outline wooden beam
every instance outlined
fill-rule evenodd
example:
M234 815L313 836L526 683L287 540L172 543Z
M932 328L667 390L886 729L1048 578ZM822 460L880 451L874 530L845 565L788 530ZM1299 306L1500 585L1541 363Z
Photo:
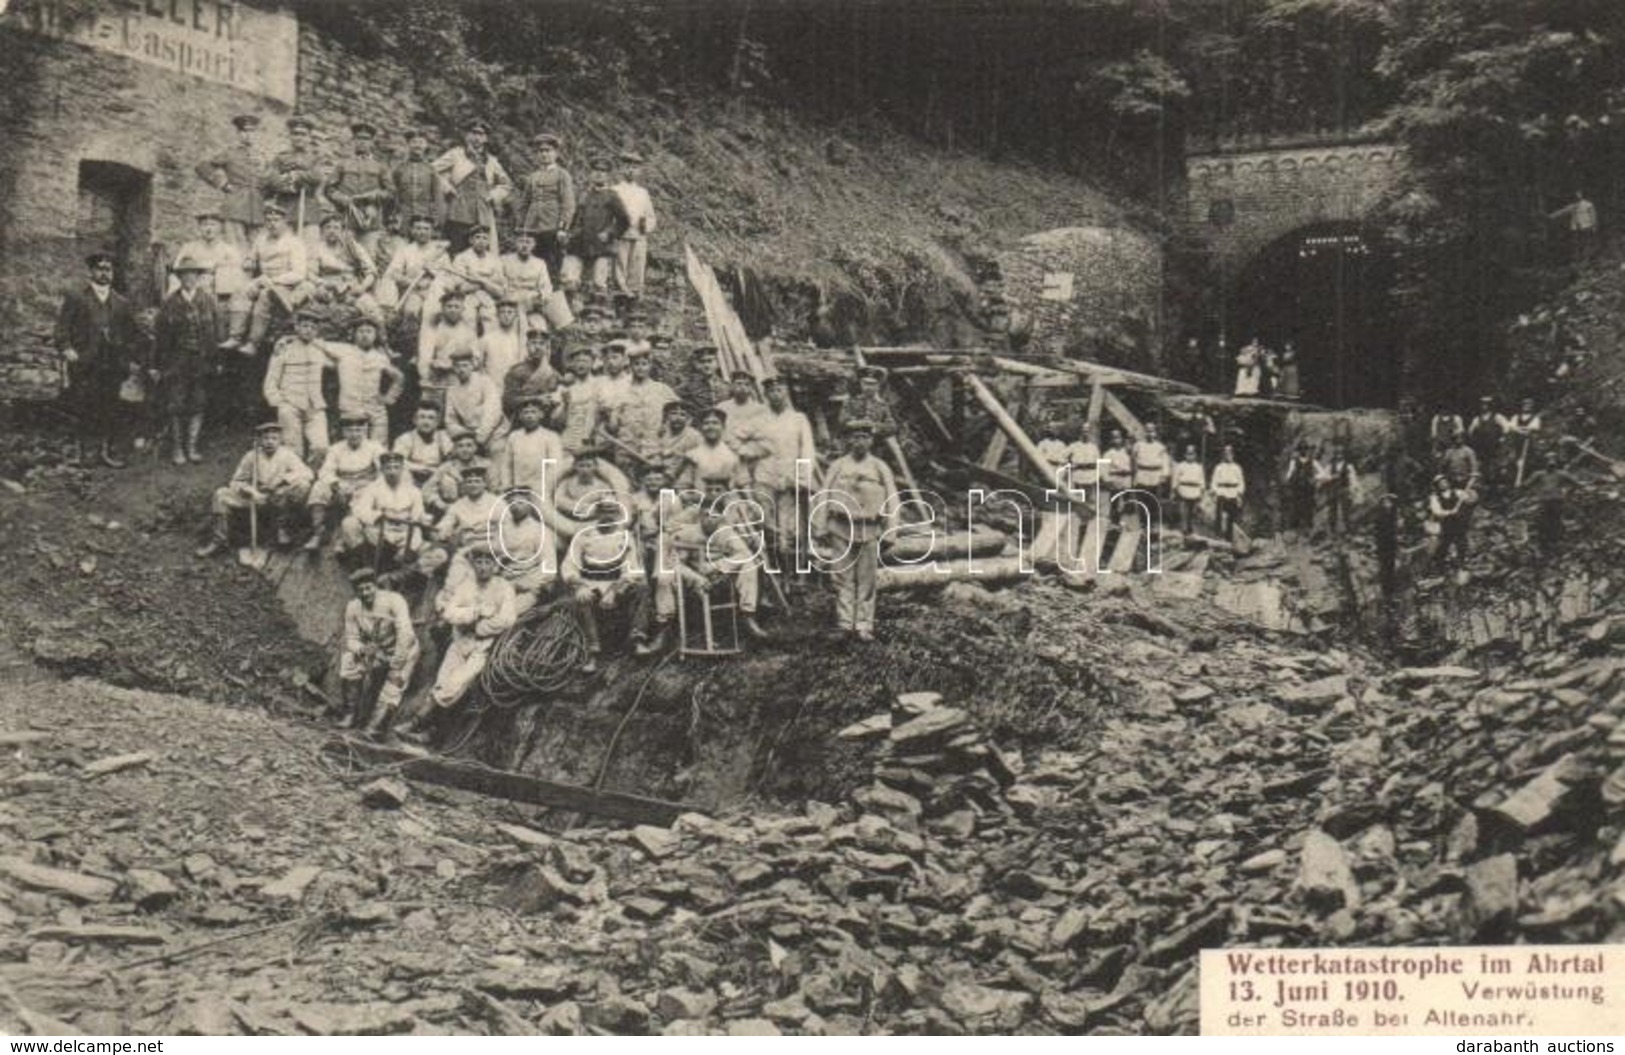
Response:
M1122 402L1116 395L1103 389L1103 401L1106 411L1136 440L1144 439L1145 434L1145 427L1139 420Z
M398 765L400 774L408 779L475 792L496 798L578 812L625 822L668 826L683 812L707 813L701 807L619 792L603 791L492 768L478 763L451 760L382 745L351 737L332 737L323 748L327 753L344 757L355 755L373 763Z
M980 460L980 465L986 470L996 470L1003 459L1008 447L1009 441L1008 437L1003 431L995 431L984 454Z
M1087 414L1087 429L1091 439L1098 444L1099 440L1099 428L1106 392L1104 384L1098 380L1092 385Z
M1040 479L1053 480L1052 467L1018 423L1008 412L993 393L979 377L968 373L963 377L973 395L1025 457Z
M1171 393L1197 394L1201 391L1196 386L1153 375L1072 359L1046 358L1039 362L1032 363L1001 356L994 356L994 363L1002 369L1018 370L1038 368L1058 372L1068 373L1111 384L1119 384Z
M950 447L956 447L958 442L951 430L938 413L929 403L926 393L922 392L911 378L893 376L893 385L930 426L938 441Z

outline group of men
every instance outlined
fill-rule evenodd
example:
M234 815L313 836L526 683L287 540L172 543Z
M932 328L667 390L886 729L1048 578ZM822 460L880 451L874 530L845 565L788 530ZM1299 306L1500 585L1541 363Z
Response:
M207 199L196 215L197 231L173 256L167 288L150 329L144 329L131 302L114 288L114 259L106 252L89 255L87 281L64 297L55 338L64 365L64 407L76 424L76 457L118 468L143 416L156 408L175 463L200 460L199 442L206 414L226 420L253 412L282 359L303 360L307 353L282 354L287 338L268 345L303 310L314 312L319 333L392 360L401 377L394 397L449 385L452 351L465 346L493 362L493 378L524 357L528 334L567 331L582 315L633 305L645 293L649 237L657 227L652 198L639 179L643 159L632 151L592 158L584 188L560 161L561 139L550 132L535 136L531 170L515 181L488 146L489 128L477 119L465 126L463 143L435 155L424 130L407 133L404 157L390 165L378 156L376 129L362 121L351 126L352 146L344 158L324 158L314 149L311 123L297 114L287 121L287 148L266 158L258 116L235 117L236 142L195 166ZM270 400L289 429L298 413L311 441L321 440L306 405ZM384 394L351 386L382 440Z
M1188 535L1196 529L1200 511L1211 502L1213 530L1228 542L1235 536L1246 495L1246 477L1232 444L1222 445L1219 458L1209 470L1195 444L1184 444L1177 456L1164 440L1156 422L1146 423L1143 437L1131 441L1121 429L1110 429L1104 450L1095 438L1095 430L1085 424L1074 441L1063 439L1057 422L1049 422L1036 449L1057 472L1065 488L1080 496L1085 503L1096 499L1106 502L1112 523L1119 523L1131 491L1151 496L1155 501L1172 503L1181 530Z
M1486 497L1530 487L1538 491L1547 491L1548 475L1556 471L1547 464L1546 452L1541 449L1542 423L1532 399L1523 399L1515 412L1507 413L1491 395L1484 395L1470 419L1439 405L1428 424L1427 440L1431 469L1426 530L1434 542L1434 561L1441 563L1466 557L1468 534L1473 513ZM1553 513L1557 527L1561 531L1561 505L1548 505L1542 497L1542 533L1550 530Z
M426 710L397 731L412 735L427 717L456 706L477 680L497 639L554 591L570 602L585 643L584 675L596 672L615 625L638 655L665 649L684 597L707 605L722 596L736 607L743 637L767 637L756 617L767 574L799 567L809 531L826 544L840 627L862 641L872 639L880 539L889 525L896 483L890 467L870 451L877 429L893 428L876 371L866 371L840 415L846 453L823 464L808 417L791 406L785 380L734 374L718 401L714 348L695 358L700 375L675 387L653 377L656 341L623 336L571 348L563 377L548 363L546 335L538 335L498 384L489 360L459 347L444 391L416 406L411 426L384 445L374 435L380 422L354 406L339 414L340 442L325 447L328 410L313 399L325 370L337 370L342 406L349 384L395 392L399 378L385 363L368 373L368 323L357 323L357 344L341 345L316 338L314 312L299 310L294 336L274 354L265 391L279 418L258 425L256 443L213 499L210 539L197 554L212 557L246 526L251 545L266 542L318 552L328 547L353 576L357 592L347 611L343 674L347 714L354 720L371 708L371 730L388 725L422 653L396 585L423 588L447 637ZM805 527L799 515L819 469L819 488L841 494L844 502L818 505ZM867 407L884 411L885 425L855 416Z

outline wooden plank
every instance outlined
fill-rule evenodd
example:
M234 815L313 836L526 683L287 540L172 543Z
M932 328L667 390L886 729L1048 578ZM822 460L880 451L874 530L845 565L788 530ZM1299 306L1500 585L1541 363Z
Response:
M1113 573L1124 574L1132 571L1142 542L1142 531L1137 528L1125 528L1121 530L1108 565L1108 570Z
M1002 369L1017 371L1035 368L1070 374L1110 384L1125 385L1171 393L1196 394L1201 391L1196 386L1162 377L1088 362L1081 360L1046 357L1033 361L1025 361L1009 356L993 356L994 363Z
M1008 412L982 380L973 374L965 374L964 379L971 393L995 421L1038 474L1039 479L1053 480L1053 468L1018 423Z
M1103 389L1103 401L1105 409L1124 429L1136 441L1143 439L1146 433L1143 425L1139 420L1115 394Z
M931 427L937 441L949 447L956 447L958 442L953 433L920 389L911 378L893 376L893 385L903 396L906 402L915 409Z
M570 810L614 820L668 826L684 812L706 813L701 807L615 791L595 791L585 787L492 768L477 763L448 760L347 737L333 737L323 748L329 753L346 757L354 755L378 764L398 764L400 775L409 779L481 793L488 796L564 810Z
M1099 429L1106 391L1104 385L1098 380L1092 384L1087 413L1086 427L1091 440L1099 444Z
M996 471L1008 448L1009 438L1003 431L996 431L990 442L979 463L984 469Z

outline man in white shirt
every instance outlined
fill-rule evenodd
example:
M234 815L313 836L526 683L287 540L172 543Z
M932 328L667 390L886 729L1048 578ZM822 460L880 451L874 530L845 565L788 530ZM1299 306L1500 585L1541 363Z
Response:
M519 308L515 299L506 295L498 300L495 323L486 326L477 346L481 369L500 393L504 387L508 371L526 357L526 336L520 322Z
M1187 445L1183 456L1174 466L1172 474L1172 488L1181 512L1182 531L1188 536L1191 532L1196 520L1197 509L1205 492L1206 476L1195 446Z
M1212 472L1210 485L1216 501L1215 520L1215 531L1228 542L1232 539L1245 495L1245 477L1241 466L1236 462L1234 447L1228 444L1223 447L1221 459Z
M202 265L205 270L201 288L219 299L221 309L227 308L230 299L243 291L247 285L242 251L222 236L222 220L217 210L206 210L197 214L198 236L182 245L176 253L176 258L187 257ZM170 293L180 288L178 275L172 275L168 287Z
M428 520L421 491L405 472L405 456L395 451L383 451L378 458L380 477L362 486L355 495L347 515L341 520L337 552L342 556L359 554L364 547L371 546L380 564L385 563L381 558L388 553L390 567L412 563L421 547L423 532Z
M627 228L617 243L615 275L618 290L635 298L644 293L648 251L647 237L656 230L656 217L649 191L639 182L643 158L634 151L621 154L622 180L612 188L623 205L627 219Z
M353 571L349 578L356 594L346 605L343 622L344 642L340 665L340 683L345 715L340 728L353 728L364 724L367 735L378 733L399 704L420 658L419 645L408 605L399 593L378 588L376 574L370 567ZM373 691L371 682L380 671L382 675ZM375 690L376 700L366 698Z
M337 505L341 511L347 511L353 499L365 486L378 478L380 457L386 452L380 444L368 438L368 419L361 415L346 415L341 417L342 441L327 450L309 497L312 533L304 548L313 552L319 549L326 536L329 506Z
M410 218L410 241L395 250L377 286L377 302L385 309L398 310L406 332L417 332L422 326L426 295L439 274L435 269L449 264L444 242L434 240L434 223L431 217L420 215Z
M226 350L236 350L245 343L252 349L264 340L271 321L273 306L290 315L309 296L312 287L308 280L306 242L288 227L284 207L274 202L267 202L264 208L265 225L253 242L245 267L255 276L231 305L231 336L219 346Z
M501 392L485 374L474 372L475 353L468 349L460 349L452 354L454 376L445 391L445 421L448 432L468 431L473 434L481 451L489 454L493 443L506 435L507 429L501 406Z

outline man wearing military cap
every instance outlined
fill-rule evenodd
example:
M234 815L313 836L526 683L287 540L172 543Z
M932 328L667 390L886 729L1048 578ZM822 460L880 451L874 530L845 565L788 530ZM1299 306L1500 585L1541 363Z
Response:
M538 242L537 232L528 227L521 226L513 234L513 252L500 256L503 284L503 296L515 303L521 320L528 320L534 312L539 311L543 303L553 291L550 266L543 258L533 253Z
M375 154L376 130L368 122L355 122L351 129L354 142L354 155L338 164L332 184L327 188L326 196L342 213L349 233L369 255L373 254L382 233L385 208L394 197L391 176L387 167Z
M343 713L341 729L365 725L366 735L374 735L386 727L393 712L398 707L419 661L420 647L407 602L398 592L379 588L376 573L369 567L354 570L349 577L355 596L347 603L343 618L344 635L339 672Z
M496 473L495 486L500 492L522 487L546 494L563 473L564 453L557 433L544 426L545 403L540 397L526 397L517 406L515 427L509 434L501 451L494 458Z
M290 448L299 456L308 458L312 464L321 464L329 443L325 397L322 386L322 372L330 366L330 357L323 343L317 339L319 315L309 308L302 308L295 314L294 333L278 341L270 357L262 389L265 402L276 411Z
M473 547L490 541L491 533L500 523L505 513L505 498L489 489L490 473L484 465L471 465L462 469L460 482L461 494L434 525L434 539L438 545L425 551L419 562L420 569L431 575L444 567L446 571L445 586L452 590L469 572L467 553Z
M57 317L53 341L65 364L63 400L76 423L76 461L81 463L92 457L92 448L98 448L101 464L120 469L126 464L115 453L128 426L117 394L125 379L143 370L140 332L130 302L112 286L115 273L113 256L103 250L86 255L87 282L64 295Z
M287 211L276 201L267 201L263 207L264 227L256 237L244 264L245 270L254 276L231 306L230 337L220 345L225 350L242 350L250 356L266 336L274 311L292 313L311 293L307 248L304 240L287 227Z
M518 213L521 227L534 232L538 254L545 263L551 275L559 275L563 262L566 238L575 218L577 203L573 176L557 162L561 141L553 133L541 133L534 139L538 165L521 183Z
M378 457L379 476L357 491L340 526L338 551L344 558L359 556L366 547L372 547L376 566L396 567L415 561L423 540L423 531L429 523L423 496L406 471L404 454L394 451L382 451Z
M612 611L627 599L635 599L646 580L638 542L631 527L628 508L618 496L606 495L594 503L592 520L573 535L560 567L560 579L573 597L578 624L586 641L587 658L581 669L585 673L595 673L602 650L599 611Z
M821 547L815 552L831 562L830 570L836 594L837 627L865 642L873 639L876 604L876 586L881 540L896 515L893 497L898 491L892 469L869 451L876 434L874 424L860 419L846 423L847 452L829 467L811 525L813 535L824 539L828 549Z
M662 426L657 440L656 457L674 479L683 469L688 451L702 443L703 438L698 430L691 424L687 405L681 399L670 399L662 407Z
M453 377L445 390L445 418L447 430L472 432L482 452L490 453L494 445L508 433L508 423L502 411L501 392L486 374L475 370L476 355L473 349L464 347L452 352Z
M211 504L211 532L209 541L195 552L199 558L208 557L226 548L231 518L256 507L262 531L269 532L274 529L278 544L285 547L291 543L290 520L304 509L313 478L312 470L292 451L282 445L282 426L273 420L256 426L255 445L239 462L228 484L215 490Z
M781 567L794 568L800 523L797 513L797 493L802 479L810 480L818 458L812 427L806 415L790 406L786 385L782 377L774 376L762 382L767 406L755 425L751 444L760 448L761 456L751 461L749 467L754 488L766 502L769 521L767 527ZM801 462L809 467L805 474L797 474Z
M616 280L618 289L632 298L641 297L645 288L648 253L648 238L656 228L656 217L649 191L640 183L643 157L632 150L621 153L621 180L612 188L621 203L626 224L616 245Z
M386 452L381 445L368 437L369 420L365 415L353 413L341 416L341 442L327 450L310 495L312 533L305 547L308 551L317 551L324 541L329 523L329 510L335 506L341 516L347 511L355 495L366 486L378 478L379 459Z
M262 154L257 137L260 121L256 115L244 114L231 118L237 134L233 146L198 164L195 170L198 177L212 189L210 210L220 214L225 238L242 253L248 249L263 222L261 183Z
M242 250L222 236L223 228L221 211L212 207L205 207L194 214L196 237L184 242L176 252L176 257L187 256L203 265L201 287L206 294L216 299L223 315L231 299L242 292L246 285ZM165 290L166 294L180 289L179 275L172 263Z
M296 232L302 234L304 225L315 220L319 210L322 182L319 164L310 141L311 123L303 116L295 115L287 120L289 147L274 156L261 182L261 191L267 204L274 201L281 206Z
M451 433L441 432L448 437L449 452L424 486L426 506L431 513L440 514L457 501L464 491L462 474L469 469L488 469L490 460L481 455L473 434L465 431Z
M504 412L511 419L516 417L520 402L525 399L534 398L543 400L545 421L551 420L560 402L558 375L548 360L552 345L552 337L544 331L532 329L526 333L526 357L509 370L504 378L502 400Z
M647 464L657 457L662 423L666 406L677 399L676 393L666 384L652 377L652 359L649 347L642 345L632 345L629 350L630 376L626 386L625 397L619 404L613 424L615 436L628 448Z
M417 336L424 325L423 312L430 289L437 277L437 270L450 264L445 243L435 239L436 223L430 215L419 213L411 216L408 222L409 240L394 251L377 286L377 301L384 308L399 311L406 332Z
M430 695L436 713L441 713L459 703L473 686L486 665L490 651L497 638L512 627L517 617L515 593L512 585L498 573L499 558L488 543L470 547L467 557L472 572L454 586L449 581L436 597L435 606L441 620L452 628L452 639L444 655ZM428 716L415 715L401 735L414 736Z
M869 424L876 442L882 444L896 434L896 423L890 406L882 387L888 374L884 368L866 365L857 371L857 390L847 396L838 414L837 427L844 433L851 423L861 421Z
M172 461L177 465L202 461L198 444L206 410L207 390L220 338L220 320L216 299L201 287L210 266L183 249L170 267L180 284L161 304L155 321L153 366L160 383L160 397L169 422L172 444Z
M624 204L611 185L612 166L607 158L593 160L589 181L589 193L576 215L571 241L571 253L581 261L585 280L595 292L608 292L613 275L618 244L628 228L628 218Z
M444 228L452 255L461 254L469 245L469 236L476 228L494 232L496 211L512 192L512 182L499 160L488 149L488 127L484 121L475 119L466 124L463 145L451 148L431 163L433 170L439 177L446 202Z
M429 157L429 136L422 128L412 128L406 134L407 156L395 166L390 175L394 206L397 215L410 224L418 217L427 219L432 230L438 231L444 207L440 180Z
M512 296L504 295L496 299L496 315L494 323L486 327L477 345L477 355L482 371L497 391L499 398L504 387L507 373L526 356L525 332L521 324L521 311L518 301Z

